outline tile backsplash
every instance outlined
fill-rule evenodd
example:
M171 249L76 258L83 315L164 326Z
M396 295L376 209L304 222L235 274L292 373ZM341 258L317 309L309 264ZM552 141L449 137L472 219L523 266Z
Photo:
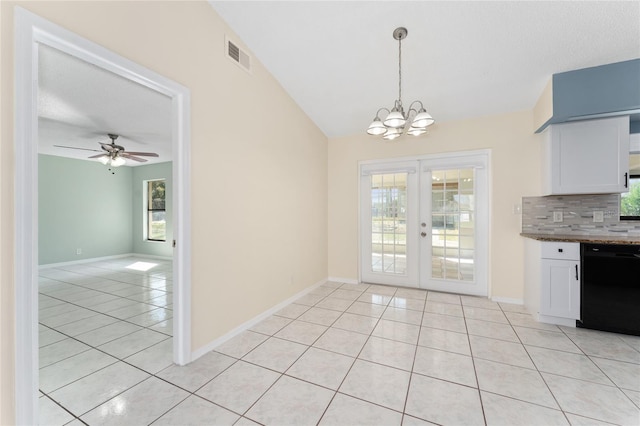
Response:
M620 194L606 194L604 195L561 195L534 197L522 197L522 233L552 234L595 235L611 236L616 235L640 236L640 221L619 221ZM594 212L602 212L603 222L594 222ZM562 222L554 222L554 212L562 212Z

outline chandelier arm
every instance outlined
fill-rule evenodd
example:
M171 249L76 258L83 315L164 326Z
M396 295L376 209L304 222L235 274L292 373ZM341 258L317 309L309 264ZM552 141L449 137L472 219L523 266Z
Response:
M389 108L383 107L376 112L376 116L375 116L374 120L376 119L380 119L380 117L379 115L381 111L386 111L388 115L390 112Z
M409 111L413 110L414 111L419 111L419 109L415 109L412 107L416 104L418 104L420 105L420 109L424 109L424 106L422 102L418 100L414 101L410 104Z

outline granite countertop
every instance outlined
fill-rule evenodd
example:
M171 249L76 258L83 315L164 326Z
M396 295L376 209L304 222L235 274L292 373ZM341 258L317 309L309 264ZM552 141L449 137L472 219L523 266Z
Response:
M592 235L553 234L527 233L520 233L521 236L534 239L540 241L571 242L606 244L619 244L640 245L640 236Z

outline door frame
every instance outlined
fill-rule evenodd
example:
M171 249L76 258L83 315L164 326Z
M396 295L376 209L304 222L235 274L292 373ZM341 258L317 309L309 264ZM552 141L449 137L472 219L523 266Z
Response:
M467 282L459 280L450 281L427 278L427 274L431 275L432 259L429 255L432 246L431 241L424 238L420 239L420 288L425 288L424 283L428 281L432 282L431 291L457 292L462 294L487 297L490 295L488 270L489 266L489 260L490 198L489 154L467 153L452 153L444 157L433 157L420 162L420 199L425 201L420 206L425 208L420 212L421 222L426 223L427 234L432 235L431 218L426 215L431 212L431 172L436 170L459 169L474 169L474 175L475 215L475 242L474 257L476 265L473 282Z
M38 123L38 45L43 44L54 48L168 96L172 104L172 139L174 195L173 199L175 248L173 257L174 301L174 330L173 353L174 362L182 366L191 361L191 284L190 173L190 91L185 87L20 7L15 7L15 108L14 127L15 169L14 207L15 233L15 270L14 274L16 339L15 344L15 418L17 424L36 424L38 417Z
M483 161L486 168L486 242L483 255L485 260L484 276L485 274L487 298L491 296L491 267L489 254L491 249L491 209L492 201L491 149L486 149L430 154L369 160L362 160L358 162L358 252L357 256L358 262L358 282L364 283L362 274L363 266L362 258L363 232L362 215L364 207L361 198L362 191L361 176L368 170L374 169L385 170L384 164L408 162L418 162L418 186L419 198L423 192L422 186L423 162L428 161L438 161L442 163L448 163L453 167L476 166L479 158ZM424 269L421 259L424 244L420 240L416 254L418 259L418 288L421 288L422 276ZM425 212L419 212L418 217L422 220Z
M373 272L365 273L364 268L359 268L359 281L370 283L412 287L419 285L419 258L411 259L408 255L412 252L416 254L419 250L419 241L408 236L418 233L419 208L419 162L414 160L404 161L395 161L391 160L384 162L361 164L359 168L359 185L361 189L364 182L368 182L368 189L359 193L359 264L364 266L365 258L371 266L371 195L370 185L371 181L370 176L376 174L386 174L407 173L407 191L406 196L407 206L411 207L415 204L418 208L408 208L406 214L406 273L402 275L381 274ZM363 229L367 226L368 232Z

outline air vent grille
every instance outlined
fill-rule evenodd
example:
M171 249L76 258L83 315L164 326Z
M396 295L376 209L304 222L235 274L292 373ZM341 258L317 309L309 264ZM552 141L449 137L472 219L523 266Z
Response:
M251 72L251 57L241 49L233 42L226 37L226 49L227 55L231 60L237 64L247 72Z

